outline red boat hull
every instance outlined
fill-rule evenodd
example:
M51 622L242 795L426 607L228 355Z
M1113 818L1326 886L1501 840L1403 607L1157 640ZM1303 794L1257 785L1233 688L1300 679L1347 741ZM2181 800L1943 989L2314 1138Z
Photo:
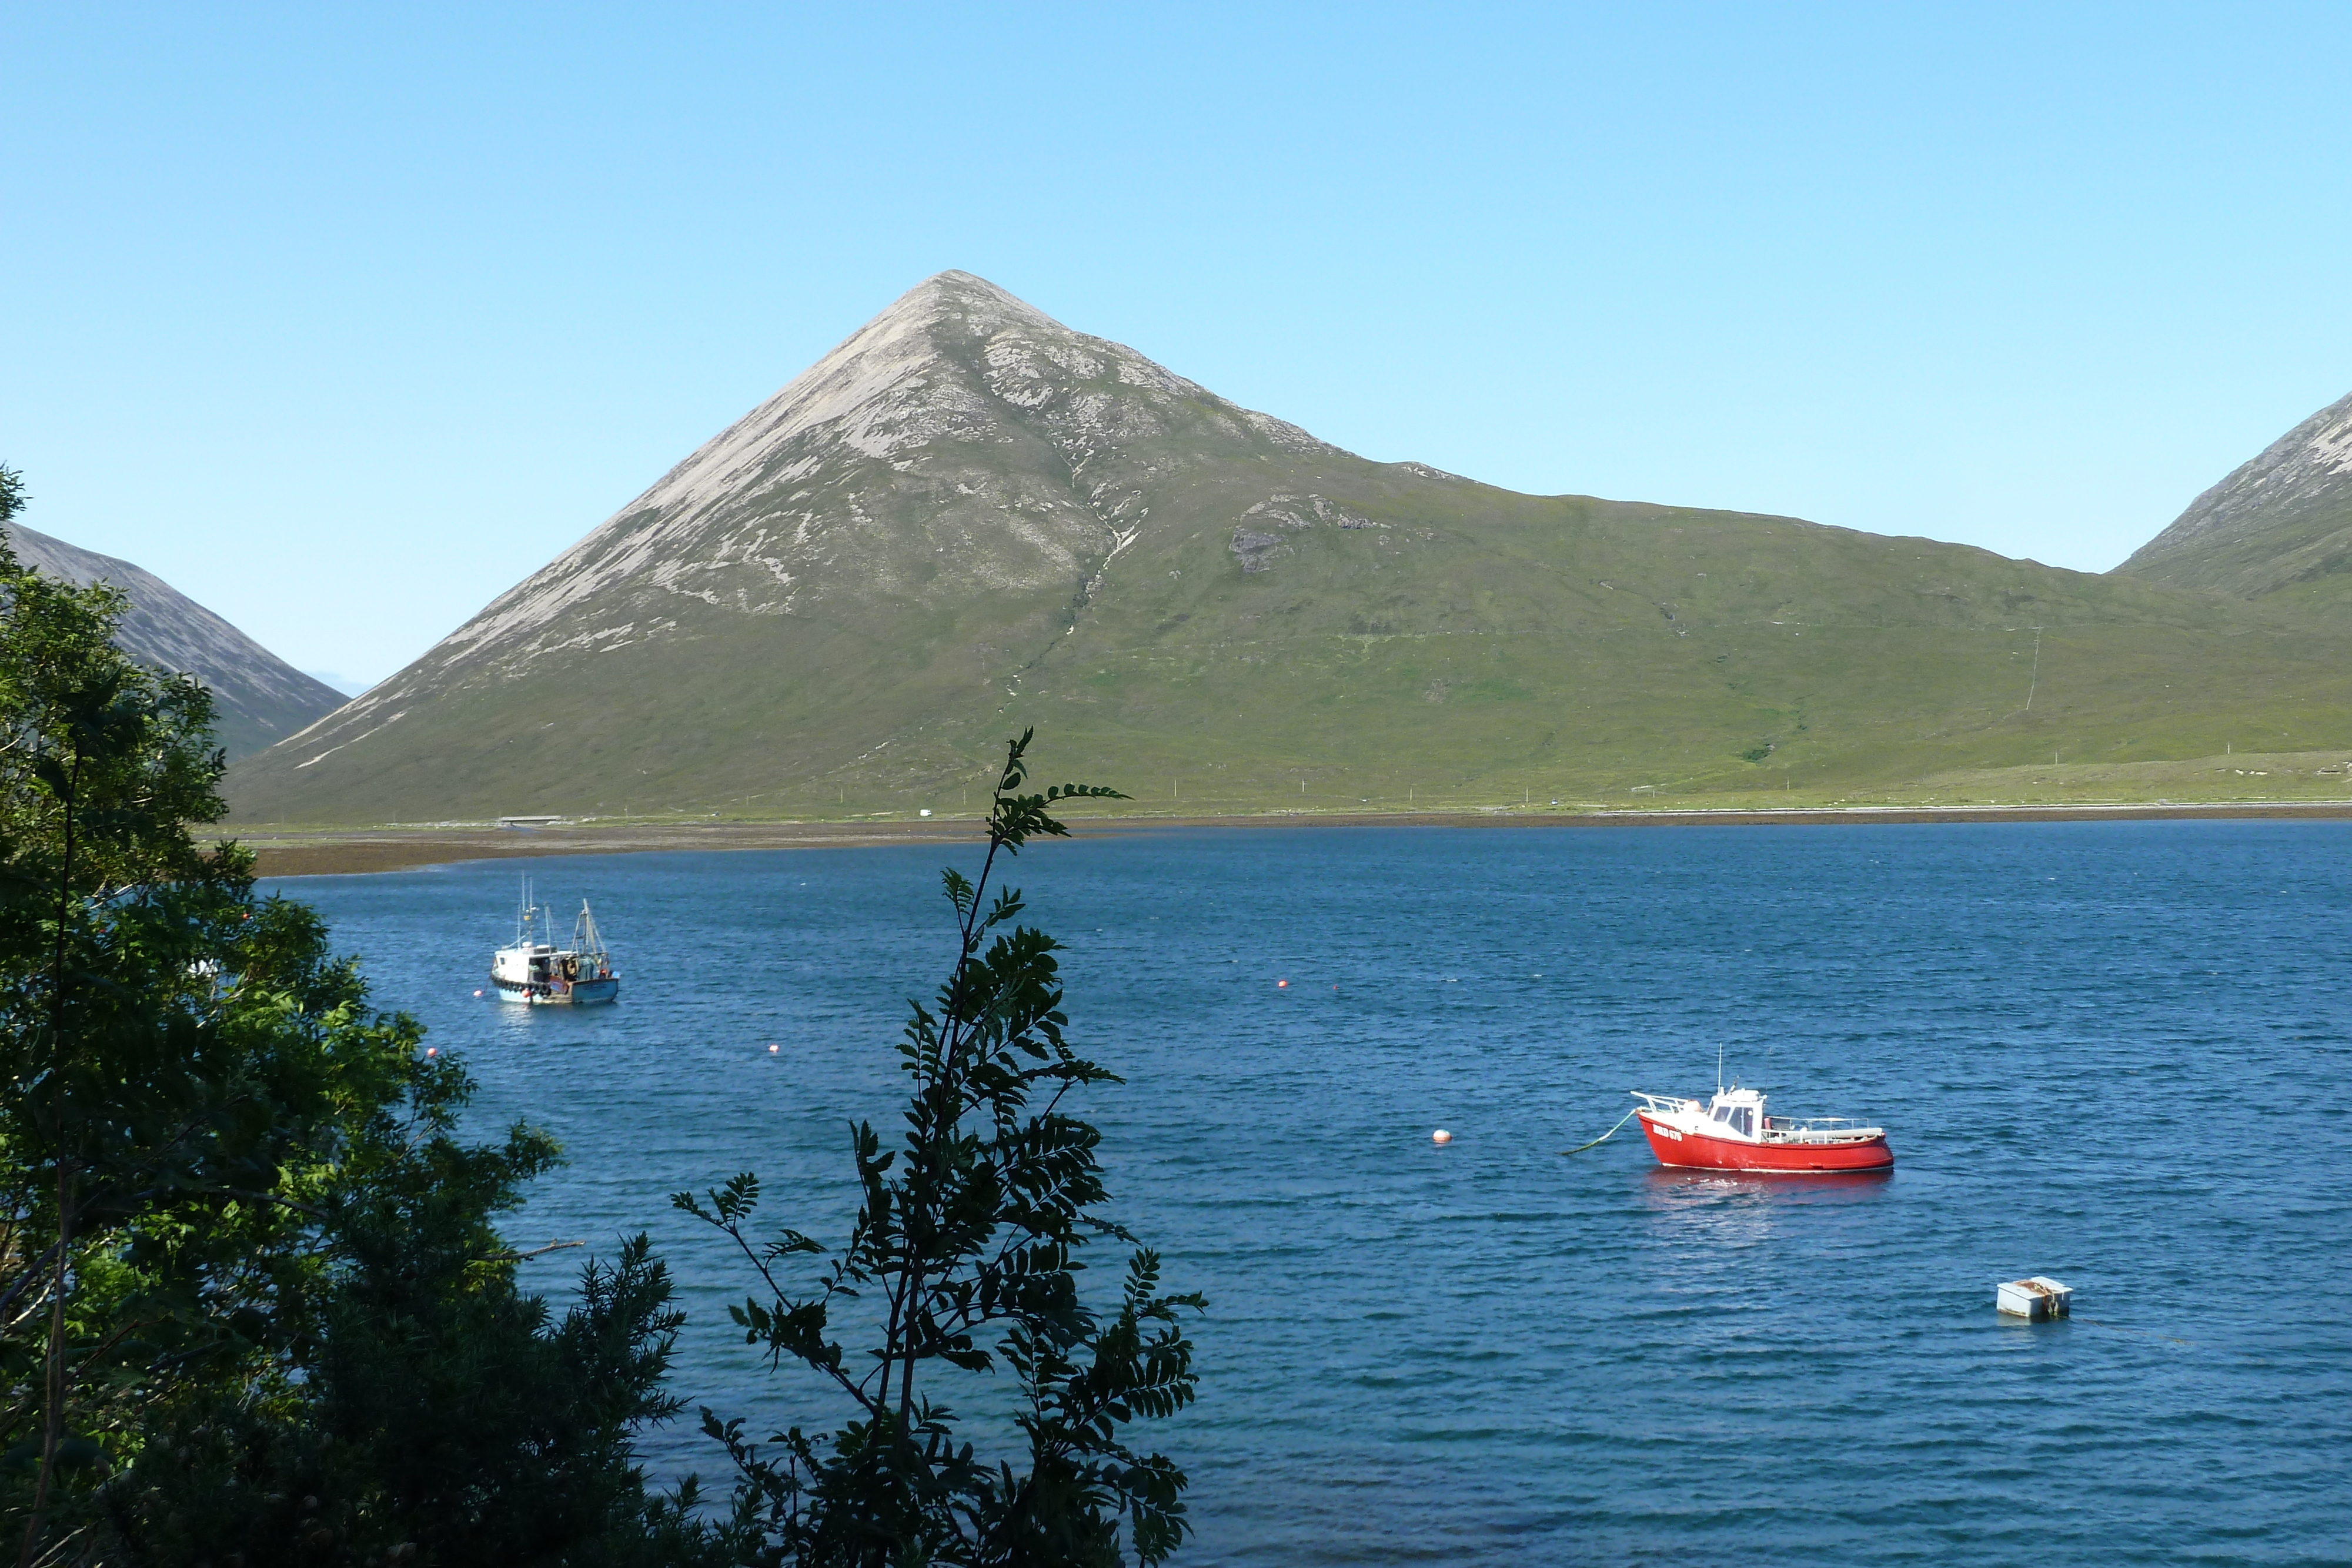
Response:
M1891 1167L1895 1158L1884 1135L1861 1142L1831 1145L1756 1144L1679 1131L1656 1120L1646 1111L1636 1113L1655 1155L1662 1165L1675 1168L1800 1173L1877 1171Z

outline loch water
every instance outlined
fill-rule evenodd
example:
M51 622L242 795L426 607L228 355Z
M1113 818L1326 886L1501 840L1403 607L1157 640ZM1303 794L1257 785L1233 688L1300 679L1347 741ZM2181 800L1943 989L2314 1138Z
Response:
M1091 1096L1118 1218L1163 1252L1170 1286L1203 1291L1198 1405L1145 1436L1189 1469L1197 1537L1175 1561L1197 1565L1444 1563L2345 1563L2352 1545L2352 822L2118 822L1737 828L1239 828L1144 832L1035 845L1013 868L1036 922L1063 940L1073 1041L1128 1081ZM385 1006L409 1010L478 1078L478 1128L527 1116L561 1137L571 1157L509 1227L522 1243L651 1230L685 1287L680 1392L761 1425L826 1414L812 1384L765 1373L724 1315L751 1281L715 1237L669 1209L667 1194L761 1170L772 1218L837 1240L852 1207L845 1123L893 1124L905 998L931 992L951 949L938 866L979 858L934 847L540 859L281 883L322 910ZM1722 1047L1727 1077L1769 1091L1775 1113L1864 1115L1888 1127L1899 1164L1888 1178L1740 1178L1660 1171L1634 1128L1568 1158L1624 1112L1628 1090L1705 1093ZM510 937L519 870L561 911L592 898L625 980L617 1008L527 1009L477 998L492 945ZM2030 1326L1994 1313L1994 1283L2032 1272L2075 1288L2074 1320ZM724 1468L688 1419L650 1445L656 1469ZM532 1263L534 1285L563 1294L579 1253Z

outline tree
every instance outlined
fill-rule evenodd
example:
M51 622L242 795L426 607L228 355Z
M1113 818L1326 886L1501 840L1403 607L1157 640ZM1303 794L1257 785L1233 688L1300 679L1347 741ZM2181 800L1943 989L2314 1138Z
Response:
M1068 1047L1053 938L1017 922L1024 908L1019 890L989 891L999 856L1013 857L1031 838L1067 833L1048 810L1058 800L1123 796L1102 787L1066 785L1024 795L1030 731L1010 744L988 823L988 851L977 880L943 873L959 935L956 958L931 1007L915 1001L898 1052L912 1085L900 1146L886 1152L870 1123L850 1129L862 1203L838 1253L795 1228L757 1243L749 1230L762 1190L754 1173L672 1201L733 1239L761 1287L731 1314L775 1368L790 1361L816 1374L855 1415L835 1431L787 1430L759 1445L705 1408L704 1428L725 1445L738 1470L732 1516L719 1533L739 1561L767 1565L1118 1564L1123 1547L1143 1564L1161 1562L1185 1534L1182 1470L1162 1455L1138 1456L1121 1436L1132 1420L1169 1416L1192 1400L1196 1381L1178 1309L1202 1307L1199 1296L1161 1294L1158 1255L1137 1246L1116 1309L1105 1319L1083 1304L1077 1280L1090 1239L1135 1239L1102 1216L1097 1130L1063 1108L1071 1092L1119 1080ZM947 1375L987 1374L1002 1364L1014 1377L1022 1462L982 1459L935 1394ZM853 1301L877 1324L878 1343L854 1358L837 1339L833 1314ZM800 1259L826 1259L810 1287L792 1289L783 1274Z
M560 1320L516 1281L520 1255L500 1239L491 1221L519 1205L520 1186L556 1160L551 1142L520 1126L501 1145L467 1145L454 1133L470 1086L458 1068L433 1061L404 1102L369 1118L318 1198L313 1254L270 1321L274 1354L240 1378L189 1390L150 1413L145 1449L103 1497L115 1554L126 1563L194 1568L236 1547L244 1568L373 1564L690 1568L706 1552L690 1490L676 1500L649 1496L630 1448L635 1434L679 1408L662 1388L679 1322L667 1272L641 1235L624 1243L613 1263L584 1266L579 1301ZM356 985L345 965L320 977L332 986Z
M237 851L200 851L186 824L218 818L219 753L210 747L211 698L193 679L149 673L111 645L123 600L109 587L75 588L22 568L3 540L0 547L0 1007L8 1075L0 1103L0 1359L18 1398L0 1412L8 1458L33 1471L20 1560L32 1563L67 1469L89 1471L104 1458L99 1436L130 1385L131 1360L158 1352L184 1367L217 1350L189 1316L181 1265L205 1246L174 1247L132 1224L142 1211L177 1210L181 1228L194 1223L194 1194L232 1204L249 1180L270 1181L268 1136L246 1114L245 1085L206 1078L194 1028L215 987L208 959L225 948L250 881ZM100 1324L83 1307L112 1298L125 1314ZM12 514L23 498L13 471L0 484L0 500ZM82 1430L69 1430L68 1411L84 1411Z
M460 1066L425 1051L414 1020L373 1011L353 963L331 957L323 923L299 903L254 897L249 854L195 837L222 813L209 695L192 679L145 670L112 645L120 594L60 583L23 567L0 539L0 1509L16 1532L19 1563L688 1563L698 1547L681 1500L649 1498L629 1454L635 1433L676 1408L660 1388L677 1323L667 1273L639 1239L583 1272L582 1301L561 1321L517 1283L518 1259L495 1227L558 1151L527 1126L482 1146L457 1135L470 1084ZM0 468L0 521L22 505L20 476Z

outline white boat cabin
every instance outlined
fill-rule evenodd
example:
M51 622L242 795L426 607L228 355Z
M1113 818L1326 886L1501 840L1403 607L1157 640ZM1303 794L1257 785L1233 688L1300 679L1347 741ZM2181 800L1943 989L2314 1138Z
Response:
M497 949L493 956L492 978L503 986L544 988L559 979L566 982L599 977L593 958L583 965L583 956L576 951L558 948L551 944L541 943Z
M1696 1100L1634 1092L1651 1117L1682 1133L1755 1144L1811 1144L1861 1142L1884 1136L1883 1128L1859 1126L1847 1118L1822 1117L1802 1119L1768 1116L1765 1093L1749 1088L1719 1089L1704 1106Z

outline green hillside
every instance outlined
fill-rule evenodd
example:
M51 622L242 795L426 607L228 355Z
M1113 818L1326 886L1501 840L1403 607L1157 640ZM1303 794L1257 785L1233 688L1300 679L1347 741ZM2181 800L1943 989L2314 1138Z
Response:
M955 807L1012 727L1040 725L1050 766L1196 810L1670 795L1827 797L2060 759L2071 767L2352 747L2352 628L2317 630L2264 605L1782 518L1507 492L1412 465L1375 465L1234 406L1119 346L1073 333L980 280L951 273L924 285L429 655L304 736L239 766L228 788L239 821L326 823L478 819L504 813L805 815Z
M2118 569L2155 582L2274 601L2277 607L2291 613L2335 618L2352 616L2352 495L2334 505L2302 512L2260 532L2213 541L2205 547L2147 564Z
M1552 795L1624 800L1644 788L1678 796L1791 789L1817 797L1894 786L1958 769L2202 757L2231 747L2303 751L2352 743L2352 641L2250 616L2238 607L1917 540L1881 538L1779 519L1565 500L1532 501L1486 491L1463 494L1450 523L1426 506L1386 533L1323 534L1262 577L1220 573L1191 593L1167 573L1139 570L1045 658L988 733L1014 719L1050 726L1057 753L1097 776L1123 758L1148 775L1202 770L1201 793L1276 800L1295 775L1308 794L1392 798L1407 789L1508 798L1512 783Z

